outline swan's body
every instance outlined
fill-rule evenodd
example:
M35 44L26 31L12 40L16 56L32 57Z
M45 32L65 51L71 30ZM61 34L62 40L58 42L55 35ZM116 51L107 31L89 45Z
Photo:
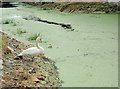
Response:
M44 50L42 47L38 48L36 47L33 47L29 48L25 50L22 51L18 56L33 55L37 55L45 53L43 52Z
M37 55L44 54L44 48L39 45L40 40L41 41L40 37L37 37L36 42L36 47L32 47L25 50L23 50L20 54L19 53L17 57L21 58L26 55L34 56Z

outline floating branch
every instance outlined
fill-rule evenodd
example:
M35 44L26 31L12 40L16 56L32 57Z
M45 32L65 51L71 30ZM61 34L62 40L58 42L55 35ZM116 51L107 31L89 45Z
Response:
M71 25L72 24L67 24L54 22L41 19L37 17L29 16L30 17L26 17L22 19L29 20L33 20L43 22L49 24L59 25L65 29L70 29L70 31L74 31L74 30Z

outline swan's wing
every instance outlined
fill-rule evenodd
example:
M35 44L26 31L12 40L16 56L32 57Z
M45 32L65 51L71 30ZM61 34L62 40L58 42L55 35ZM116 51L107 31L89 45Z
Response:
M36 48L38 47L32 47L30 48L29 48L25 50L24 50L18 55L24 55L22 56L27 55L36 55L44 53L43 52L43 50L41 49Z

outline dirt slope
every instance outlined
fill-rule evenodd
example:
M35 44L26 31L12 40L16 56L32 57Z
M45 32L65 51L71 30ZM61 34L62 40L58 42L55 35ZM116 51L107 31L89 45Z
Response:
M57 87L61 86L61 81L58 74L57 69L54 62L49 59L48 59L44 57L39 56L32 58L34 57L26 56L22 59L24 60L15 60L14 58L17 54L23 50L32 46L32 45L25 44L13 38L10 38L6 33L6 35L8 39L8 46L9 46L14 49L14 51L13 53L9 53L5 54L2 53L3 66L3 79L1 87L5 88L6 87Z

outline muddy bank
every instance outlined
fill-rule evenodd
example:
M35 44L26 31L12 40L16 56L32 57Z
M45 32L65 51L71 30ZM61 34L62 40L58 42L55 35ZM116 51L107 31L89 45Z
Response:
M104 13L118 13L120 11L120 7L119 7L118 3L111 3L105 2L107 3L95 2L36 2L38 3L32 2L27 2L27 4L35 6L37 6L42 9L45 10L51 10L53 9L58 10L62 12L79 12L81 11L85 13L96 12L98 12L101 13L99 12Z
M15 52L11 52L6 54L3 52L2 53L3 66L2 73L3 71L2 81L1 79L2 85L1 83L0 87L6 88L7 87L60 87L62 82L59 78L59 74L58 73L56 65L55 67L55 62L51 61L52 60L45 57L37 56L33 58L34 57L26 56L22 59L24 60L15 60L14 57L23 50L27 48L34 46L30 44L26 44L16 40L16 39L9 37L6 33L5 35L7 38L8 42L8 46L15 50L13 51Z

